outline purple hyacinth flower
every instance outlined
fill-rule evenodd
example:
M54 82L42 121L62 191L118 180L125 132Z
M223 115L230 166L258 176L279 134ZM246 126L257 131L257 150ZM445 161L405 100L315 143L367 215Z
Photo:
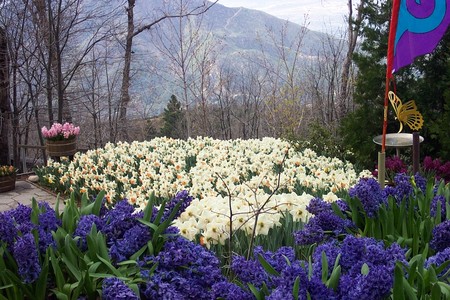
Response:
M91 232L92 226L95 224L98 231L101 231L103 227L103 220L98 217L99 216L91 215L85 215L81 216L78 222L77 227L73 235L74 237L78 237L81 239L77 242L82 251L86 250L87 248L87 244L86 239L87 235Z
M27 233L22 236L17 238L17 240L13 248L13 256L17 263L18 267L18 272L21 277L25 283L33 283L39 276L41 271L41 267L39 263L38 255L38 251L37 251L34 237L31 233Z
M386 202L386 197L380 186L378 182L375 178L361 178L357 184L353 187L349 189L349 193L350 197L359 199L367 216L371 218L375 217L381 204Z
M193 199L193 197L189 195L187 190L183 190L183 191L178 192L175 197L174 197L166 204L163 217L162 216L162 220L164 220L168 219L173 210L177 204L181 202L179 209L176 214L175 213L174 219L178 218L186 209L191 203Z
M17 230L14 224L14 221L12 217L8 214L4 213L0 213L0 242L5 242L8 249L9 250L11 251L14 241L14 239L17 234Z
M441 220L446 220L446 205L447 201L444 195L437 195L432 199L431 206L431 210L430 212L431 216L436 217L437 215L437 207L438 203L440 203L441 209L440 214L441 212Z
M437 252L443 251L444 250L449 247L450 247L450 220L446 220L446 221L439 224L433 229L432 234L432 238L430 242L430 247L431 247Z
M131 288L126 285L123 281L117 278L113 277L109 277L104 279L102 286L102 300L116 300L120 299L129 300L140 299Z
M432 264L433 265L437 267L441 266L443 263L450 260L450 246L442 251L435 254L435 255L428 258L425 263L425 268L430 268ZM442 276L450 269L450 265L449 265L437 276Z
M314 215L318 215L323 212L328 212L332 211L331 204L326 202L320 198L316 198L318 197L311 199L307 207L306 208L307 211Z

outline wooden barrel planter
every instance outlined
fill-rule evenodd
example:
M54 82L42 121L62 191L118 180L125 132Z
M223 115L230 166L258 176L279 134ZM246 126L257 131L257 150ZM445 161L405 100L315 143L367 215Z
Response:
M0 176L0 193L10 191L15 189L16 175L14 174L15 175L4 176Z
M74 155L77 151L76 137L72 139L56 141L46 140L47 154L51 157L70 157Z

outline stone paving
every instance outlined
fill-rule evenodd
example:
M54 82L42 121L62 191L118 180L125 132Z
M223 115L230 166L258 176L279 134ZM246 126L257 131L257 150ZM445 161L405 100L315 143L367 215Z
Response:
M44 201L48 202L50 206L54 208L56 203L57 197L53 194L47 191L28 181L23 180L16 181L15 189L11 191L7 192L0 193L0 212L12 209L16 207L20 204L28 206L31 206L33 197L37 202ZM60 200L60 212L63 208L63 202L64 201Z

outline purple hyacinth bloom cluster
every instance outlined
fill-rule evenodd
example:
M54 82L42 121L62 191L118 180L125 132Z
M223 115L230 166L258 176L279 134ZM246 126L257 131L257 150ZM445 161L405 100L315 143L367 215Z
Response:
M393 284L393 276L389 267L383 266L369 266L369 272L366 276L360 273L353 276L347 274L342 276L340 284L341 299L357 300L362 299L374 300L381 299L385 299L389 294Z
M274 253L270 251L264 251L261 246L257 246L254 250L254 256L261 255L276 271L280 272L288 266L290 262L295 260L295 252L293 248L285 246L281 247Z
M215 293L210 288L215 284L225 280L221 272L218 258L213 253L201 246L189 241L182 237L178 237L166 242L162 250L155 256L145 258L141 265L143 278L148 279L146 283L140 286L142 299L211 299L211 293ZM153 274L148 274L148 269L155 265L156 263L157 267Z
M124 200L117 204L114 208L106 213L104 218L105 222L102 231L106 234L108 243L110 247L110 255L114 262L119 262L124 261L146 244L152 237L148 228L136 220L143 217L143 213L134 213L134 207ZM161 222L168 219L176 205L181 202L179 209L173 218L178 217L190 204L194 198L187 193L189 192L185 190L180 192L168 202L165 207ZM168 234L179 234L178 230L174 227L169 227L165 233ZM154 206L152 215L153 221L159 211Z
M265 252L259 247L255 249L254 259L247 260L239 256L233 257L232 270L239 281L246 284L250 283L257 288L265 286L268 290L268 299L292 299L294 282L299 279L299 299L307 299L307 294L312 299L383 299L389 295L393 285L393 277L395 265L399 261L406 264L405 250L395 243L386 248L383 242L370 238L359 238L348 234L343 241L332 240L317 247L312 256L312 271L311 278L307 275L308 263L297 260L291 255L293 250L285 247L279 251L273 253L269 251ZM323 256L327 259L328 271L328 280L331 275L336 261L341 266L341 276L336 290L327 287L322 280ZM276 275L266 272L258 260L256 255L260 255L279 273Z
M393 195L395 198L397 203L399 203L405 198L409 198L413 193L414 192L413 187L411 183L410 178L408 175L402 173L395 175L394 181L395 185L393 189Z
M435 254L435 255L428 258L425 263L425 268L430 268L433 264L436 268L440 266L445 262L450 260L450 246L442 251ZM450 265L449 265L439 274L436 275L440 276L444 275L449 269L450 271Z
M117 262L121 262L126 260L135 253L146 244L150 240L151 236L149 228L141 224L137 224L124 232L122 238L112 241L112 244L110 246L110 255L113 261Z
M174 219L178 218L186 209L191 203L193 199L193 197L189 195L187 190L183 190L183 191L178 192L171 200L167 202L165 207L164 214L162 219L165 220L169 217L176 205L181 202L179 209L176 214L175 213Z
M31 283L35 281L39 275L41 268L39 261L39 256L44 255L48 247L52 247L56 244L53 238L52 231L56 231L61 222L56 216L54 210L45 202L38 203L37 224L31 222L32 208L19 204L16 208L0 214L0 242L4 242L7 248L12 254L17 263L19 274L25 283ZM35 243L33 232L37 232L38 244Z
M211 291L211 299L216 299L237 300L250 300L254 299L251 293L244 290L236 284L226 281L223 281L213 284ZM284 299L289 299L287 298L281 298Z
M109 247L111 259L115 262L120 262L126 260L148 242L151 238L150 229L140 223L138 219L143 217L143 213L135 213L135 209L126 199L117 203L115 207L106 212L102 219L102 226L100 231L105 234L107 243Z
M95 224L97 231L101 231L103 227L103 220L99 217L95 215L85 215L81 216L78 222L77 227L73 235L75 237L79 237L78 245L83 252L87 249L87 244L86 239L87 235L91 232L93 224L94 225Z
M57 218L55 211L51 208L47 202L40 202L38 205L41 213L38 216L38 226L37 226L39 238L39 250L41 253L45 253L46 249L51 246L51 247L55 247L55 242L53 238L52 231L56 231L58 227L62 224L60 219Z
M113 277L108 277L110 278L105 278L102 284L102 299L107 300L116 300L120 299L129 300L140 299L131 288L126 285L123 281L117 278Z
M112 209L108 210L102 219L104 224L103 227L102 232L106 235L108 243L116 239L121 238L126 231L135 225L138 217L135 213L135 208L125 199L118 202Z
M324 211L313 217L309 221L301 230L294 233L295 242L299 245L310 245L316 243L320 243L326 240L347 232L347 228L351 228L355 226L351 221L347 219L343 219L338 216L332 211Z
M247 284L251 284L259 288L261 287L263 283L268 283L269 276L261 265L257 260L248 260L244 257L238 255L233 257L231 268L233 272L242 283Z
M338 289L339 299L382 299L389 294L393 284L393 274L396 262L399 261L406 263L405 254L405 250L395 243L385 249L383 242L377 241L371 238L359 238L349 235L340 244L335 241L331 241L316 248L313 257L313 276L317 278L321 278L322 270L321 260L323 253L326 255L329 267L328 274L331 274L334 263L340 253L341 276ZM364 264L368 267L368 273L364 275L361 271Z
M267 299L293 299L292 289L297 278L299 278L300 282L299 299L306 299L308 283L308 277L305 269L300 261L295 259L294 250L289 247L282 247L275 252L265 251L260 247L256 247L254 251L254 259L247 260L242 256L234 256L232 262L231 269L239 281L245 284L251 284L257 288L261 288L265 286L269 289L270 293ZM258 256L260 255L278 272L280 276L273 275L266 272L264 268L259 261Z
M307 207L306 208L307 211L314 215L318 215L323 212L327 212L332 211L331 204L327 202L326 202L322 199L317 197L312 199L311 199Z
M403 199L408 198L414 194L414 187L411 181L412 179L411 177L403 173L395 175L394 182L394 186L387 186L384 191L386 195L386 197L390 195L394 197L398 205L401 203ZM416 187L423 192L427 191L426 190L426 179L417 173L413 178Z
M325 254L327 258L328 264L328 274L331 274L334 264L340 252L340 250L337 240L332 240L328 242L320 245L315 249L312 257L313 259L313 276L321 279L322 269L322 255Z
M3 242L6 244L7 249L11 251L14 243L14 239L17 234L17 229L14 223L14 219L8 214L6 213L0 213L0 243Z
M30 207L20 204L14 209L10 210L6 212L5 213L12 217L16 223L16 224L20 224L28 222L30 222L32 209Z
M33 283L39 276L41 271L41 267L39 263L38 252L35 241L34 237L31 233L27 233L22 236L17 238L13 248L13 256L17 263L18 267L18 272L22 279L26 283Z
M295 262L295 253L292 247L281 247L276 252L264 251L260 245L254 248L254 260L247 260L242 256L234 256L231 267L234 273L239 279L241 282L253 284L256 288L261 288L263 283L267 285L270 288L282 287L283 286L288 287L289 283L293 284L295 280L295 276L291 281L287 280L288 273L285 274L287 277L282 276L281 278L270 276L259 262L258 257L262 256L277 272L281 273L285 271L289 272L291 262Z
M349 193L350 197L357 198L359 199L367 216L371 218L375 217L381 204L386 202L386 196L380 186L378 182L375 178L361 178L357 184L353 187L349 189Z
M336 204L341 211L342 212L350 211L350 208L347 202L341 199L337 199L339 200L335 201Z
M324 231L318 226L314 226L309 223L308 222L303 229L294 233L294 236L296 244L305 246L307 245L318 244L322 242L326 238L325 235Z
M297 278L301 284L299 288L299 299L306 299L309 285L308 278L306 271L299 260L290 260L291 263L286 265L284 269L279 272L281 276L272 278L275 287L272 291L268 299L289 299L293 297L293 287ZM286 298L282 298L283 295Z
M431 216L436 217L438 212L437 211L438 202L440 205L441 220L446 220L446 205L447 201L444 195L436 195L432 200L431 204L431 208L430 212Z
M414 175L414 180L417 187L418 188L423 192L425 193L426 191L427 183L427 179L419 174L420 173L418 173Z
M118 263L126 260L144 246L152 238L151 231L148 227L140 223L139 219L143 218L143 212L136 212L134 207L125 199L116 204L113 208L109 209L99 216L90 215L81 217L73 236L80 238L79 243L81 249L86 251L86 237L90 232L93 224L97 226L97 230L105 234L110 256L113 262ZM178 194L178 199L168 202L171 203L164 212L170 215L172 209L179 201L183 201L182 207L187 207L192 199L185 190ZM177 234L178 230L174 227L169 227L165 233L168 234ZM153 217L159 212L155 207Z
M304 227L302 230L294 233L295 242L299 245L305 245L318 244L328 239L347 232L347 228L355 227L351 220L341 218L334 213L331 204L320 198L312 198L306 209L314 215ZM341 212L349 211L350 209L347 203L340 199L336 203Z
M437 253L444 250L449 247L450 247L450 220L447 220L439 224L433 229L432 234L432 238L430 242L430 247L434 249Z

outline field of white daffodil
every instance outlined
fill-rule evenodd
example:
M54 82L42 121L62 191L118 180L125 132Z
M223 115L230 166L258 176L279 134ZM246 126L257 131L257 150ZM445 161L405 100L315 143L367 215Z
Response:
M150 141L129 143L108 144L103 148L76 154L73 161L51 162L39 172L42 181L60 191L67 192L79 191L93 196L102 190L106 191L106 199L112 203L124 198L141 209L145 207L152 192L160 199L173 197L178 191L188 190L190 195L196 198L176 222L182 234L190 239L194 239L199 232L211 243L223 243L229 236L231 213L233 230L240 229L250 233L254 225L252 218L259 213L255 234L266 234L271 227L278 224L283 212L289 212L295 221L304 221L309 217L305 208L313 196L318 196L328 201L337 200L336 192L348 190L361 176L371 176L368 170L357 175L352 165L335 158L319 156L311 150L295 151L288 142L272 138L266 138L259 140L234 140L228 141L205 138L190 139L186 141L163 138L156 138Z

